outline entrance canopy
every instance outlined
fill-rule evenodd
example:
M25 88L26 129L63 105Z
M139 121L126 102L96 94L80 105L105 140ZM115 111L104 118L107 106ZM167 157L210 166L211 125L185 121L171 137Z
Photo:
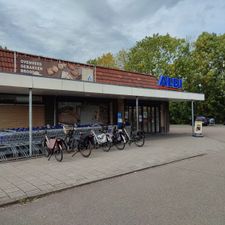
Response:
M69 80L35 76L0 72L0 93L9 93L26 94L28 93L28 89L32 89L33 94L65 95L88 96L115 97L124 98L133 98L137 97L141 99L147 99L181 101L204 101L204 94L185 92L179 91L144 88L126 86L91 82L85 81Z

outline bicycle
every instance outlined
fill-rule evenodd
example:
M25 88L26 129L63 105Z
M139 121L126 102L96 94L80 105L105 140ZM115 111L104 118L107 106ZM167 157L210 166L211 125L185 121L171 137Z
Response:
M49 138L47 135L47 131L46 130L45 136L45 140L43 144L45 155L47 158L48 156L48 162L54 153L55 156L55 159L60 162L63 160L63 150L62 143L60 138L52 137Z
M112 148L113 144L118 150L123 150L125 147L126 143L126 139L122 131L122 130L117 129L115 125L115 127L111 129L113 130L110 133L108 130L107 135L111 136L110 137L109 140Z
M63 125L63 128L64 132L66 135L65 140L64 138L63 143L66 147L66 151L69 152L75 151L74 152L72 156L72 157L78 153L79 151L83 157L89 157L91 153L93 144L93 136L84 132L79 132L78 135L75 135L75 131L76 131L79 129L74 126Z
M67 153L71 153L74 149L73 150L73 145L74 131L74 127L75 126L71 125L62 124L64 133L65 135L65 137L62 142L63 142L64 149L65 149Z
M125 127L125 126L121 129L124 135L126 140L126 144L128 143L130 146L133 142L138 147L142 147L144 145L145 141L145 136L144 131L131 131L131 132L130 136L128 132Z
M91 131L91 133L93 136L93 140L95 148L102 147L103 151L109 152L108 151L110 150L111 146L110 142L111 143L112 142L111 137L104 132L100 133L101 134L96 134L96 133L93 128Z

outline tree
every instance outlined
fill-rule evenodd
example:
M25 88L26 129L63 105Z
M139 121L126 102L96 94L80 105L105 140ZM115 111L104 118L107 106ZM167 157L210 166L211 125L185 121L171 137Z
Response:
M8 50L8 48L6 46L4 47L0 45L0 49Z
M211 116L215 117L217 122L225 122L225 34L221 35L212 34L205 32L203 32L192 45L192 47L188 57L181 57L179 62L181 66L185 68L182 74L184 79L184 89L187 91L205 93L205 101L196 103L196 107L195 111L196 115L200 115ZM173 122L181 122L179 121L181 118L184 122L188 119L185 115L185 112L189 112L187 115L190 113L190 104L186 103L179 104L173 103L170 108L171 118ZM179 71L178 65L175 66ZM177 118L179 114L180 119Z
M157 76L164 74L165 75L170 75L172 76L177 75L175 66L180 57L181 57L187 53L189 49L189 46L185 39L180 39L172 37L169 34L165 35L154 34L152 37L146 37L142 40L136 43L136 44L128 53L128 61L125 66L126 71L127 70L144 73L149 74L153 74Z
M92 64L98 66L96 65L101 66L113 68L118 68L116 64L116 62L112 53L109 52L109 53L104 54L101 56L94 59L91 59L87 61L88 64Z
M191 91L200 92L204 92L206 100L203 102L197 104L197 111L199 114L203 114L207 116L215 116L218 123L225 120L225 34L221 35L212 34L205 32L198 37L195 43L194 48L192 52L193 68L192 75L193 79L190 83L194 84L191 89Z
M154 34L154 35L150 37L146 37L142 40L136 43L136 45L132 48L130 50L128 54L128 60L125 66L125 70L129 70L143 73L156 75L158 77L161 75L168 75L172 77L182 77L186 81L188 81L192 70L191 49L193 45L184 39L175 38L170 36L169 34L165 35ZM171 102L170 105L171 123L188 123L191 115L190 108L191 110L190 104L186 102ZM184 88L188 87L189 83L188 82L184 82Z
M125 66L128 62L128 52L125 50L124 49L120 50L116 55L115 58L116 64L119 69L125 69Z

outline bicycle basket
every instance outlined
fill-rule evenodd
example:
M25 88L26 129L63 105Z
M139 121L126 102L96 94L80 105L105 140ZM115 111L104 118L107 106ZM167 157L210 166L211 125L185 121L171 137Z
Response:
M55 139L49 139L46 143L49 150L50 148L50 150L54 149L55 145L57 140L54 138Z

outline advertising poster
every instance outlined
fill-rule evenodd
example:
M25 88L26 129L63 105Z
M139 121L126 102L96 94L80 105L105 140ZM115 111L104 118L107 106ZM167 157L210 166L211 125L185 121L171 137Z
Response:
M59 102L58 105L58 122L68 124L74 124L74 123L82 125L88 125L98 123L108 124L108 104L91 104L83 102Z
M23 74L51 77L54 78L58 78L74 80L80 80L93 82L94 80L94 72L93 68L86 67L78 64L66 62L62 62L55 60L54 61L46 60L37 57L37 58L26 56L21 55L23 56L18 55L17 60L17 72Z
M80 113L81 103L71 102L59 102L58 107L58 122L62 123L69 124L79 123L80 121Z

